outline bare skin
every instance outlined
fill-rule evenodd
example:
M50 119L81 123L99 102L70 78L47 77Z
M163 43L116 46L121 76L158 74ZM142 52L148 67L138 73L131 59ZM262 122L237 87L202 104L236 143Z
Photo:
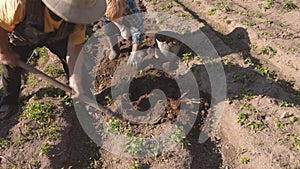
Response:
M74 98L78 98L83 92L81 85L77 85L77 84L81 84L81 71L74 71L75 65L76 64L77 68L77 70L82 70L83 62L83 57L79 57L79 54L82 48L82 44L78 45L70 44L68 46L67 59L68 57L67 61L70 74L69 83L70 81L70 87L74 90L75 94L74 92L72 96ZM77 65L76 63L77 62Z

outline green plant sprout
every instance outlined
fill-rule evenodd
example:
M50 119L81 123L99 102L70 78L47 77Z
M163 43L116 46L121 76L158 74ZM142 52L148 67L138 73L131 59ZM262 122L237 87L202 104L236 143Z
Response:
M274 23L275 22L269 19L266 19L265 22L266 24L270 24L269 25Z
M286 101L282 100L278 103L279 108L280 107L288 107L289 105Z
M293 10L298 9L297 5L294 4L292 0L287 0L289 1L284 2L284 4L283 4L285 9L288 11L289 11Z
M44 68L45 73L46 73L52 77L54 78L63 77L65 74L64 70L60 68L51 66L49 66L49 65Z
M45 103L41 101L37 101L32 104L30 104L26 107L24 111L23 116L28 118L31 122L32 121L36 122L42 126L45 126L50 123L50 119L54 116L54 112L52 111L53 109L53 105L50 103Z
M12 142L6 139L0 138L0 149L1 151L11 146L12 144Z
M231 5L230 2L219 2L215 4L215 8L216 7L221 10L228 11L232 10L231 9Z
M262 18L263 16L263 14L261 13L256 13L254 16L257 18Z
M245 157L241 157L240 160L241 163L243 164L247 164L250 160L250 159Z
M188 63L192 58L192 53L190 52L191 53L187 53L183 54L183 59L186 64L188 64Z
M106 95L108 96L105 96L105 100L107 101L107 105L112 105L113 104L113 100L110 96Z
M121 126L121 122L120 120L115 118L111 118L107 123L108 127L108 131L111 133L115 133L119 132Z
M243 25L250 26L255 26L256 24L256 23L249 21L247 21L247 20L243 22Z
M233 60L229 58L227 59L226 60L226 64L229 68L234 65Z
M248 126L252 129L253 129L257 131L261 126L261 124L254 121L250 121L247 123L247 127Z
M171 138L172 140L180 145L182 149L185 147L190 145L190 144L187 139L184 133L184 131L183 126L181 126L175 125L175 129L171 135Z
M236 122L241 126L243 126L245 123L248 117L247 116L245 113L242 112L238 114L237 117L238 121Z
M208 15L214 15L216 12L216 8L213 8L208 11Z
M50 143L46 143L41 147L40 154L43 155L48 153L51 148L52 150L53 145L50 144Z
M270 71L267 69L261 66L257 65L254 69L256 72L262 76L270 77L271 75Z
M277 54L277 50L276 50L269 46L265 47L263 47L259 49L259 53L257 54L261 55L260 54L273 56Z
M291 144L292 146L297 148L300 154L300 136L294 136L296 137L292 137L291 140Z
M124 151L125 152L126 152L131 155L137 155L143 152L145 146L144 143L143 138L136 137L134 136L130 136L132 137L127 137L127 141L125 142Z
M274 3L274 1L272 0L266 0L266 2L264 6L264 9L265 11L271 8Z
M131 163L128 167L128 169L140 169L140 165L139 161L131 161Z

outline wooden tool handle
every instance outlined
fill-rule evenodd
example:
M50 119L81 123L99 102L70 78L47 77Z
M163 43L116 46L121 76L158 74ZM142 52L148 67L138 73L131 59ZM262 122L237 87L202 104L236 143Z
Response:
M17 61L17 66L18 66L32 73L46 81L54 85L54 86L63 90L66 92L68 92L72 93L72 90L68 85L64 84L49 76L37 69L28 65L22 61L20 60ZM108 115L117 117L122 118L119 114L112 111L97 103L96 101L85 96L81 96L79 99L89 105L99 110L104 113L108 114Z
M18 66L32 73L46 81L54 85L54 86L63 90L66 92L72 93L72 89L68 86L65 84L64 84L49 76L37 69L28 65L22 61L20 60L17 61L17 66Z

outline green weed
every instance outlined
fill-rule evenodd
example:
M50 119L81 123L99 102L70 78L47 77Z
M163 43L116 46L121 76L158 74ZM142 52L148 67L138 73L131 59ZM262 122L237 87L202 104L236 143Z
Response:
M269 9L273 6L274 2L273 0L266 0L266 2L263 8L264 8L265 11Z
M175 128L171 135L171 138L172 140L180 145L182 149L190 145L190 144L187 139L184 133L184 131L183 126L181 126L175 125Z
M246 100L250 100L253 99L254 95L249 88L245 88L244 90L243 88L241 95L242 95L242 99Z
M293 116L289 118L288 123L291 124L293 124L296 120L297 122L297 118L294 116Z
M201 56L195 56L195 59L198 61L202 61L203 59L203 57Z
M254 121L250 121L247 123L247 127L248 126L252 129L253 129L257 131L261 126L261 124Z
M247 164L250 160L250 159L245 157L241 157L240 160L241 163L243 164Z
M261 13L255 13L254 17L255 16L257 18L262 18L263 16L263 14Z
M51 148L52 150L53 145L50 144L50 143L46 143L41 147L40 154L42 155L47 154L50 150Z
M256 49L257 47L258 46L254 43L249 43L248 45L250 49Z
M30 161L30 165L35 168L41 168L41 161L36 159L34 159Z
M192 53L190 52L191 53L187 53L183 54L183 59L186 64L190 63L188 62L192 60Z
M29 104L25 109L23 113L23 116L27 117L30 121L32 121L36 122L42 126L49 124L49 122L54 115L53 109L53 105L50 103L45 103L41 101L37 101L32 104Z
M100 164L102 164L100 160L95 160L94 158L93 162L92 160L88 167L88 169L97 169L102 167L102 165ZM73 167L69 168L71 169Z
M9 147L13 144L12 142L6 139L2 138L0 138L0 151L1 151Z
M231 5L230 2L219 2L215 4L215 7L221 10L228 11L232 10L231 9Z
M39 65L43 65L47 63L49 59L49 55L47 51L43 46L42 48L40 47L36 48L35 48L33 52L34 52L35 56L39 56L38 63Z
M229 68L234 65L233 60L229 58L227 59L226 60L226 64Z
M133 137L127 137L127 141L125 143L124 152L126 152L131 155L137 155L142 153L144 149L145 145L144 144L143 138L138 138L140 137L131 136Z
M261 32L260 34L264 36L268 35L268 32Z
M247 21L247 20L243 22L243 25L250 26L255 26L256 24L256 23L249 21Z
M208 11L208 15L214 15L216 12L216 8L213 8Z
M113 157L112 162L116 164L120 162L121 161L120 158L114 158Z
M140 165L139 161L131 161L131 163L128 167L128 169L140 169Z
M270 24L269 25L274 23L275 22L269 19L266 19L265 22L266 24Z
M270 71L268 69L261 66L257 65L254 69L256 72L262 76L270 77L271 75Z
M116 133L120 131L121 126L121 122L120 120L115 118L111 118L107 123L108 127L108 131L111 133Z
M254 113L258 113L260 111L257 109L252 107L248 104L242 104L240 107L241 110L245 110L249 111L254 114Z
M249 11L247 10L236 10L235 13L239 15L247 15Z
M172 8L173 7L173 3L172 0L166 0L164 4L159 7L159 10L168 10Z
M248 57L245 59L245 63L249 65L250 66L254 66L255 65L250 57Z
M260 56L260 54L273 56L277 54L277 50L276 50L269 46L265 47L260 48L258 53Z
M285 126L284 125L280 120L276 118L274 121L274 125L278 128L280 129L284 129Z
M49 66L49 65L44 68L45 73L46 73L52 77L54 78L63 77L65 74L64 70L60 68L51 66Z
M242 112L243 113L239 113L237 116L237 120L238 118L237 122L239 125L243 126L248 118L246 114Z
M297 148L300 154L300 136L294 136L296 137L292 137L291 140L291 144L292 146Z
M288 11L289 11L293 10L298 9L297 5L294 4L292 0L287 0L289 1L284 2L284 4L283 4L285 9Z
M107 103L107 105L112 105L113 104L113 100L114 99L110 98L111 97L107 95L106 97L105 95L105 99Z
M289 105L286 101L282 100L278 103L279 108L280 107L288 107Z
M36 86L39 82L39 81L36 77L35 75L31 74L29 74L28 77L26 84L26 85L31 86Z

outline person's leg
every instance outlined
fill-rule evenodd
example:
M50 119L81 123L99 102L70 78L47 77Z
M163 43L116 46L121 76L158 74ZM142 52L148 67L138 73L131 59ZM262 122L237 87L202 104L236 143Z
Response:
M120 32L117 26L106 18L107 17L103 17L102 22L103 20L104 29L108 42L110 50L109 59L111 60L115 59L118 55L119 51L118 41L118 37L120 34Z
M0 105L0 119L6 119L10 117L14 114L15 114L18 108L18 101L20 92L21 82L21 71L22 69L18 67L14 67L14 68L7 65L2 64L2 81L4 93L3 97L1 98ZM19 54L21 58L20 59L24 61L29 57L33 49L29 48L25 48L21 47L19 48L13 47L13 50Z
M58 56L62 64L68 80L69 78L69 71L67 61L66 59L67 51L68 38L65 38L65 39L58 41L55 42L46 46L50 51Z

